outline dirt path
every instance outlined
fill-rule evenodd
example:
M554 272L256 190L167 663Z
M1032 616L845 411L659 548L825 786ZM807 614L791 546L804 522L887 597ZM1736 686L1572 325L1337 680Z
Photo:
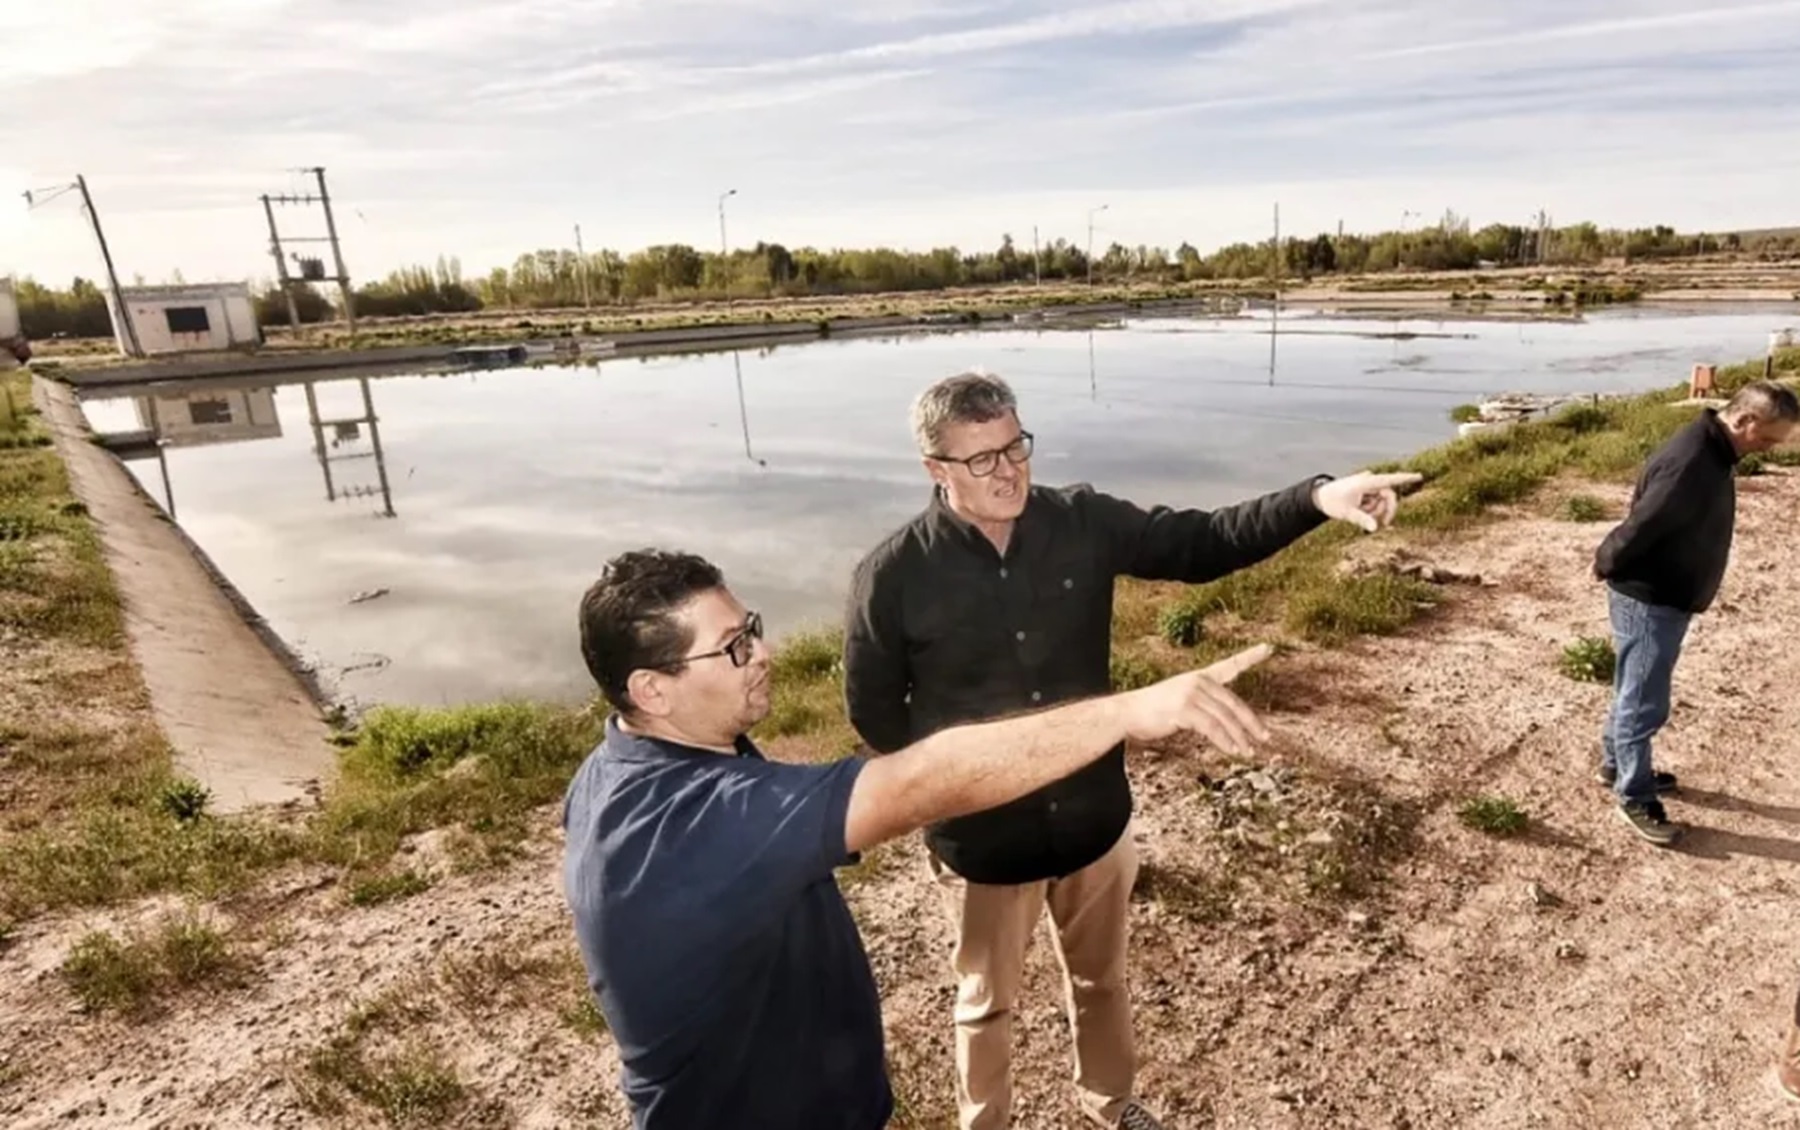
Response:
M1604 632L1604 598L1586 574L1591 547L1607 527L1546 519L1547 499L1466 541L1427 549L1436 562L1486 576L1404 636L1280 659L1273 723L1286 742L1260 773L1203 751L1145 752L1134 759L1138 836L1157 877L1134 906L1133 977L1144 1097L1175 1127L1512 1128L1732 1128L1800 1125L1800 1116L1771 1091L1768 1067L1800 979L1800 940L1793 927L1800 872L1800 657L1800 561L1791 552L1800 477L1771 475L1742 484L1739 538L1722 605L1698 623L1676 682L1677 709L1658 756L1685 784L1670 813L1693 829L1681 850L1659 851L1628 835L1591 777L1606 689L1565 680L1555 660L1570 639ZM498 954L566 953L571 941L557 886L560 843L548 811L528 852L496 872L448 877L422 896L365 910L346 906L324 874L290 873L236 921L260 926L249 985L181 998L163 1015L137 1023L76 1013L55 969L80 931L144 918L149 907L33 925L0 960L0 1070L0 1122L12 1128L382 1125L366 1103L324 1113L305 1099L318 1059L355 1009L397 989L419 1008L395 1038L442 1053L464 1089L420 1125L626 1127L611 1047L564 1024L565 987L514 992L499 964L475 985L406 989L412 977ZM883 851L868 876L848 886L882 985L903 1128L951 1125L948 930L914 838ZM1017 1127L1072 1128L1067 1049L1052 955L1039 941L1016 1022ZM1505 795L1531 815L1525 835L1499 840L1464 827L1456 811L1474 793ZM1584 488L1620 503L1623 490Z
M211 788L217 811L300 800L333 769L327 728L309 691L271 650L217 584L184 537L143 494L127 470L111 455L92 442L72 392L60 383L37 380L34 394L69 472L72 487L96 521L124 603L131 648L148 685L157 722L176 751L179 766Z

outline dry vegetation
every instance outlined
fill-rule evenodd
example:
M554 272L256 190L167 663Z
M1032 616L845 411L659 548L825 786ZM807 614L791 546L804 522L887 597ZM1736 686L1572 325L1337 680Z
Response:
M32 413L20 411L0 436L0 646L9 674L0 703L0 954L22 945L50 976L19 992L44 1017L79 1006L78 1042L100 1039L101 1022L152 1027L298 1006L311 1020L288 1024L279 1074L239 1077L238 1112L287 1110L330 1125L621 1124L603 1028L555 904L553 802L598 735L598 713L517 702L442 710L377 709L340 737L342 777L315 814L221 819L206 813L204 794L175 776L123 643L120 610L95 537ZM1423 845L1451 827L1495 843L1547 844L1541 797L1489 784L1524 739L1487 757L1479 771L1440 775L1430 764L1449 724L1398 703L1413 687L1377 689L1353 667L1358 647L1474 600L1456 575L1408 568L1406 552L1372 555L1345 530L1326 528L1259 566L1206 586L1122 585L1115 626L1115 682L1136 686L1258 640L1277 639L1284 652L1238 688L1256 705L1317 715L1311 750L1278 746L1263 764L1238 764L1200 749L1162 751L1136 771L1141 813L1152 846L1137 887L1139 951L1156 954L1138 989L1153 1059L1145 1086L1194 1124L1221 1116L1205 1096L1212 1074L1181 1075L1183 1055L1255 1056L1232 1042L1235 1026L1277 1025L1260 1002L1348 924L1355 987L1393 975L1407 946L1382 919L1437 908L1475 862L1427 861ZM1617 513L1619 490L1647 452L1690 416L1660 391L1462 440L1405 462L1428 480L1405 506L1401 540L1412 552L1452 558L1502 510L1572 527ZM883 847L845 877L889 998L901 1126L942 1126L949 1114L941 946L915 843ZM841 644L830 631L790 638L777 656L775 709L756 736L783 759L842 757L856 743L841 710ZM0 1045L0 1117L59 1092L50 1053ZM1215 952L1242 962L1243 997L1195 1003L1176 972ZM1053 998L1037 966L1031 990L1049 1005L1022 1017L1025 1062L1061 1061ZM1547 680L1597 679L1603 657L1570 632L1539 663ZM1349 730L1399 759L1384 775L1328 754ZM1023 1125L1060 1125L1047 1070L1022 1103ZM532 1097L532 1062L584 1081L549 1104ZM1281 1107L1315 1106L1320 1125L1340 1125L1329 1099L1285 1084ZM1172 1040L1171 1001L1184 1002L1179 1032L1199 1034L1185 1053ZM1347 1021L1329 1010L1307 1020L1320 1032ZM1759 374L1760 365L1724 371L1726 386ZM73 1120L106 1121L89 1106L74 1106ZM1443 888L1407 884L1430 868ZM1800 353L1786 354L1782 373L1800 373ZM1457 1125L1456 1118L1423 1116L1414 1125Z

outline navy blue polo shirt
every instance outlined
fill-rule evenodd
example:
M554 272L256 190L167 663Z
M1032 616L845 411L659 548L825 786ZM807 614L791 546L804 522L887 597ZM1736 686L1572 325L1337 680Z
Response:
M851 861L845 845L848 799L863 762L855 757L827 766L769 762L743 737L735 757L626 733L609 721L604 739L576 773L565 796L565 888L586 969L623 1061L622 1084L637 1130L877 1130L893 1112L877 992L858 930L835 882L834 869Z

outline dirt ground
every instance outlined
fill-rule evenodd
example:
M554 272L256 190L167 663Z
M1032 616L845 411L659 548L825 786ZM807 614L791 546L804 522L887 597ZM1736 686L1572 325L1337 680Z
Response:
M1800 945L1790 919L1800 869L1800 653L1789 642L1800 623L1800 562L1791 551L1800 477L1771 474L1742 483L1738 543L1721 606L1697 623L1677 678L1675 718L1658 747L1659 764L1683 775L1670 814L1691 827L1679 850L1657 850L1629 835L1592 779L1606 689L1565 679L1555 661L1571 639L1605 633L1604 596L1588 576L1589 552L1607 526L1552 520L1543 498L1467 540L1425 547L1433 562L1483 576L1403 636L1281 657L1271 689L1280 749L1258 773L1201 750L1142 751L1133 761L1146 880L1133 914L1133 965L1142 1097L1174 1127L1738 1127L1800 1125L1768 1078L1800 973ZM242 986L180 997L161 1013L133 1022L79 1011L55 970L81 932L152 918L166 902L28 923L0 953L0 1122L11 1128L381 1125L367 1103L325 1113L307 1105L310 1062L374 999L412 1003L396 1041L439 1050L464 1084L454 1115L417 1125L627 1126L608 1042L561 1023L562 996L508 992L504 958L543 954L566 960L571 939L558 888L559 835L547 810L529 852L497 872L447 877L425 894L373 908L347 907L315 872L286 872L257 901L217 912L254 941L255 967ZM951 1125L949 933L915 837L886 850L848 886L881 984L903 1127ZM1015 1028L1016 1126L1072 1128L1067 1040L1050 949L1039 938ZM1456 810L1475 793L1507 796L1531 816L1524 834L1501 840L1463 826ZM485 982L448 975L485 960ZM1623 488L1582 488L1620 504Z

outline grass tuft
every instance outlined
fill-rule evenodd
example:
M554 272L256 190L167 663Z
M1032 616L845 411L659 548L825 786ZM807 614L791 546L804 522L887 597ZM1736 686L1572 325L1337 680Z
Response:
M1609 516L1610 510L1605 502L1591 495L1583 494L1575 494L1567 498L1562 506L1561 513L1564 518L1572 522L1589 523L1603 521Z
M1526 813L1512 800L1499 796L1479 796L1467 800L1458 811L1459 819L1469 828L1498 837L1513 837L1524 831L1530 822Z
M208 986L227 987L240 982L249 962L235 951L230 939L214 926L191 913L166 919L152 935L122 939L103 931L91 932L77 941L60 968L61 978L84 1007L92 1011L115 1011L139 1018L180 991Z
M1563 649L1560 659L1560 667L1565 676L1576 681L1603 684L1610 684L1613 680L1616 668L1616 655L1612 641L1603 637L1581 637Z

